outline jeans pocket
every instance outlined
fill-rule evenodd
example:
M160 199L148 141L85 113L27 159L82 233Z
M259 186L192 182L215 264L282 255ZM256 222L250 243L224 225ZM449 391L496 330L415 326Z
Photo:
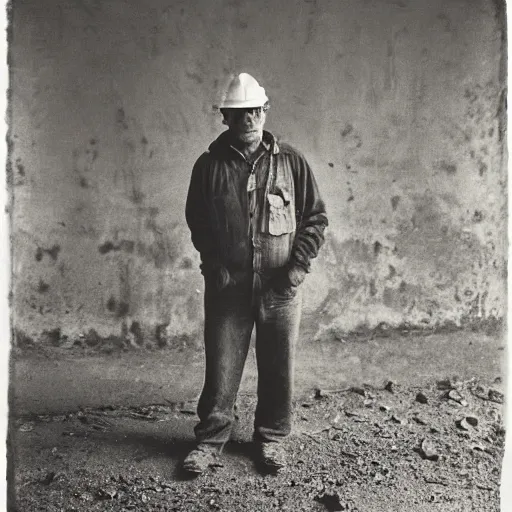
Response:
M292 286L288 286L284 288L274 289L276 288L271 288L271 300L274 302L286 302L292 299L296 296L299 287Z

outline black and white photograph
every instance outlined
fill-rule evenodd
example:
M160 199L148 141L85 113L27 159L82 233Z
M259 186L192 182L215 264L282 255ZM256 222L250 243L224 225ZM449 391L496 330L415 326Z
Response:
M6 50L5 177L5 294L6 396L6 504L8 512L178 511L191 512L506 512L512 509L508 399L507 328L508 299L507 6L505 0L12 0L4 5Z

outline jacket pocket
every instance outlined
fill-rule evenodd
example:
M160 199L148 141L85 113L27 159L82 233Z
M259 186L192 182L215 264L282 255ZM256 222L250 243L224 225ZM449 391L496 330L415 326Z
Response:
M273 192L268 194L267 199L269 211L269 234L276 236L291 233L296 229L296 223L294 202L292 196L285 188L281 189L275 190Z

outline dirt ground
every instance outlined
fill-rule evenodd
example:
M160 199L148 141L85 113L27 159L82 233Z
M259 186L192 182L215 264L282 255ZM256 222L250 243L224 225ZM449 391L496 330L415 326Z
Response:
M266 474L254 463L251 442L251 425L255 402L253 395L245 394L239 397L237 410L239 419L232 441L225 448L221 464L195 479L180 472L180 463L193 445L192 429L196 421L194 402L169 403L137 407L84 408L63 414L19 416L12 419L10 491L13 503L9 511L125 511L132 510L193 511L256 511L283 510L291 511L428 512L498 512L501 465L504 449L503 390L502 376L487 380L436 379L419 386L385 382L380 386L365 385L326 390L318 389L295 403L295 431L286 442L290 459L289 467L277 475Z

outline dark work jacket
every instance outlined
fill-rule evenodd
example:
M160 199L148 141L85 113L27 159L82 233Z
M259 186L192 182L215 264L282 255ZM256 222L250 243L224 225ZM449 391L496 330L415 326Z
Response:
M324 239L324 230L328 223L324 203L320 196L314 176L304 156L287 144L277 142L273 135L264 130L262 145L249 162L231 143L229 131L225 131L210 145L208 150L199 157L193 168L186 205L186 217L194 246L200 253L203 273L216 272L221 268L232 276L254 273L261 274L278 270L308 272L311 258L316 257Z

